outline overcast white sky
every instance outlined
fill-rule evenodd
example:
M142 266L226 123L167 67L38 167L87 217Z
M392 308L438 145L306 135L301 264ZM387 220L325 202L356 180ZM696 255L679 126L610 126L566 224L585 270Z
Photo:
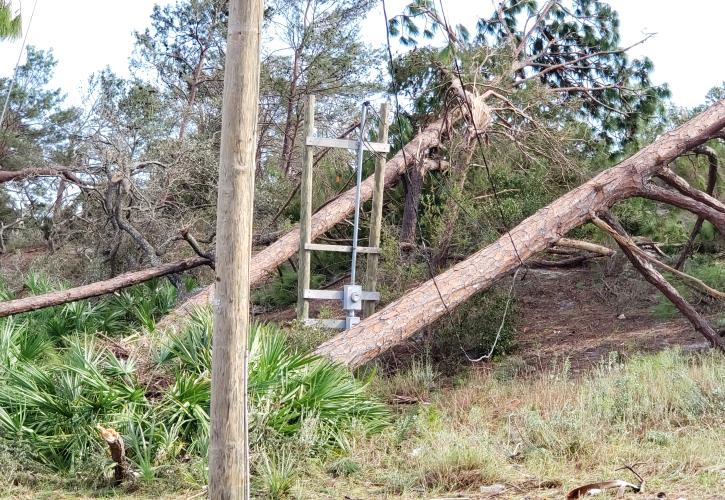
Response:
M725 0L626 0L610 0L610 4L620 13L622 45L628 45L642 38L644 33L657 32L656 36L632 51L632 56L647 55L655 62L655 83L669 82L674 103L683 106L694 106L701 103L707 90L725 81L725 66L721 52L722 40L722 21L725 17ZM39 48L52 48L59 62L53 84L67 92L70 103L77 103L89 75L107 66L123 75L127 74L128 61L133 49L132 31L145 29L154 4L168 4L176 0L37 0L38 4L27 42ZM487 15L491 10L492 0L444 0L449 22L471 25L479 15ZM378 7L363 24L363 35L377 45L384 41L385 31L382 10ZM0 76L7 76L12 72L20 47L20 42L0 42ZM15 8L21 7L26 25L35 0L11 0ZM396 15L409 0L387 0L388 15Z

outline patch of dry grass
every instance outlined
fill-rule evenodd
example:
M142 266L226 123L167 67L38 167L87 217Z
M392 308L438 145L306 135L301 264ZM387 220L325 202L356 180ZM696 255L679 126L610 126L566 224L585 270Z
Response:
M719 354L690 355L677 351L666 351L655 355L635 356L623 362L614 357L584 377L572 378L566 365L532 376L523 376L517 359L502 363L486 371L474 371L456 387L434 375L430 366L415 364L408 373L382 379L374 386L386 393L423 396L419 405L401 407L395 425L383 436L370 441L363 438L350 447L346 459L358 464L354 473L333 478L323 469L310 469L308 477L300 477L293 490L299 498L380 497L420 498L458 493L475 494L484 486L499 483L507 486L503 498L561 498L566 491L584 483L615 478L636 482L629 472L615 470L632 463L646 480L649 493L666 492L668 497L716 498L725 488L725 431L722 424L725 414L725 359Z

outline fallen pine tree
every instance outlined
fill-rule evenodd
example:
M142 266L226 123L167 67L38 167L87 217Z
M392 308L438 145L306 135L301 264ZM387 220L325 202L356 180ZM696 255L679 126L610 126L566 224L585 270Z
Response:
M428 172L439 169L446 163L423 157L427 151L440 145L445 129L455 118L449 115L431 123L400 151L387 162L385 167L384 182L385 188L394 184L410 165ZM254 255L251 266L250 282L252 286L260 283L279 266L299 252L300 229L296 227L263 250ZM311 236L313 240L328 231L355 210L355 186L323 206L312 216ZM211 303L214 299L214 285L210 285L166 316L159 324L159 329L176 323L188 315L198 306ZM361 183L361 201L371 200L374 186L374 176L370 176Z
M694 188L666 168L667 164L686 152L719 135L725 126L725 101L719 101L705 111L613 168L609 169L540 210L492 244L405 295L351 329L340 334L319 346L315 352L353 367L361 365L406 339L476 293L483 291L535 254L548 248L570 230L595 218L598 211L604 211L622 199L638 196L670 204L692 212L713 224L721 234L725 234L725 205L715 198ZM0 303L0 317L105 294L155 277L213 263L207 258L196 257L64 291ZM251 282L255 284L296 252L299 244L299 229L294 229L253 258ZM440 120L431 125L387 164L386 184L392 184L407 167L406 159L439 141L444 121ZM352 189L318 211L313 218L313 237L323 233L355 208ZM195 306L213 301L213 286L204 291L167 319L167 324L190 312ZM645 276L671 299L658 277L642 259L623 246L625 252ZM710 328L703 327L701 321L695 321L696 327L713 345L725 350L725 342ZM372 178L363 184L363 199L370 198ZM684 310L680 300L675 298L675 304L692 321L694 317L691 310ZM663 186L652 182L655 177L663 181Z
M337 335L319 346L315 352L352 367L360 366L408 338L472 296L486 289L519 266L527 259L555 243L569 231L593 219L598 211L605 211L617 202L629 197L644 197L683 208L711 222L721 234L725 234L725 204L688 184L665 169L677 157L716 136L725 126L725 100L721 100L679 127L663 135L652 144L614 167L605 171L541 209L490 245L406 294L352 328ZM712 330L695 323L697 328L713 345L725 351L725 341ZM647 270L646 277L652 282L659 279L652 275L650 266L634 254L636 268ZM674 303L692 321L692 310L683 311L681 303ZM630 258L630 247L623 247ZM656 177L663 185L654 183Z
M183 272L197 267L214 264L210 258L198 256L141 270L122 274L107 280L92 283L78 287L51 292L44 294L0 302L0 318L16 314L23 313L107 294L166 275Z

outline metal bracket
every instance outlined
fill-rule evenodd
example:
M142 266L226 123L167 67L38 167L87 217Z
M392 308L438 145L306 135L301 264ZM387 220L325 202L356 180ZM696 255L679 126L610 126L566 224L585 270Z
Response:
M338 300L342 301L344 297L344 292L339 290L328 290L304 289L304 299L323 300ZM362 291L361 294L362 301L380 301L380 292Z

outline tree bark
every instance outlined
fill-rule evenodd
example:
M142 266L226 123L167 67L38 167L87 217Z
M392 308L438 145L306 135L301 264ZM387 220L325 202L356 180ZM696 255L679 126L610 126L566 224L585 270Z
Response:
M444 222L443 229L436 254L433 260L433 265L434 269L439 270L443 269L446 264L454 231L460 214L461 208L456 197L463 192L467 179L467 175L475 149L475 140L469 137L465 149L461 154L461 158L457 161L456 166L451 168L452 174L452 188L447 189L448 193L444 214Z
M217 295L214 309L212 358L209 459L209 498L248 500L250 493L247 390L248 332L250 317L250 279L253 207L260 71L260 44L263 4L262 0L231 0L229 4L229 14L222 112L222 129L218 188L216 272Z
M725 235L725 212L713 207L683 193L672 189L662 187L652 183L646 183L637 191L636 195L656 201L666 203L691 212L706 219L712 223L721 234ZM716 202L718 201L711 198Z
M405 198L403 215L401 223L400 238L401 247L414 245L416 237L416 230L418 222L418 213L420 205L420 199L424 182L423 170L417 163L413 168L409 169L408 175L403 176L403 180L405 188Z
M642 257L642 252L626 233L619 223L606 211L602 215L606 222L595 216L593 220L595 225L612 236L633 265L644 277L648 281L658 289L667 299L671 301L702 335L710 342L712 347L716 347L725 353L725 342L708 323L680 294L660 273L656 271L648 259Z
M715 197L715 190L717 185L719 164L717 154L712 148L702 145L692 151L698 154L707 156L708 160L708 178L705 192L711 196ZM687 242L683 248L677 262L674 267L678 270L682 268L685 262L692 251L694 242L700 231L704 222L703 216L698 216Z
M210 259L199 257L191 258L146 269L123 274L110 279L70 289L53 292L41 295L0 302L0 317L27 312L112 293L118 290L148 281L154 278L185 271L213 263Z
M297 119L295 111L298 101L297 88L301 67L302 45L294 49L292 68L292 72L286 109L286 118L281 156L282 164L282 171L285 176L289 176L291 167L292 153L296 137L297 126L296 125Z
M78 185L84 185L85 183L81 180L70 170L68 168L55 166L57 167L31 167L16 171L0 170L0 184L12 181L18 181L33 177L61 177Z
M705 111L616 166L601 173L581 186L569 192L528 218L497 241L410 292L354 327L341 333L319 346L315 353L354 367L360 366L408 338L421 328L435 321L449 310L465 301L473 295L486 289L531 256L553 244L570 230L590 220L590 214L609 207L616 202L644 191L645 183L667 163L718 134L725 126L725 100L716 103Z

